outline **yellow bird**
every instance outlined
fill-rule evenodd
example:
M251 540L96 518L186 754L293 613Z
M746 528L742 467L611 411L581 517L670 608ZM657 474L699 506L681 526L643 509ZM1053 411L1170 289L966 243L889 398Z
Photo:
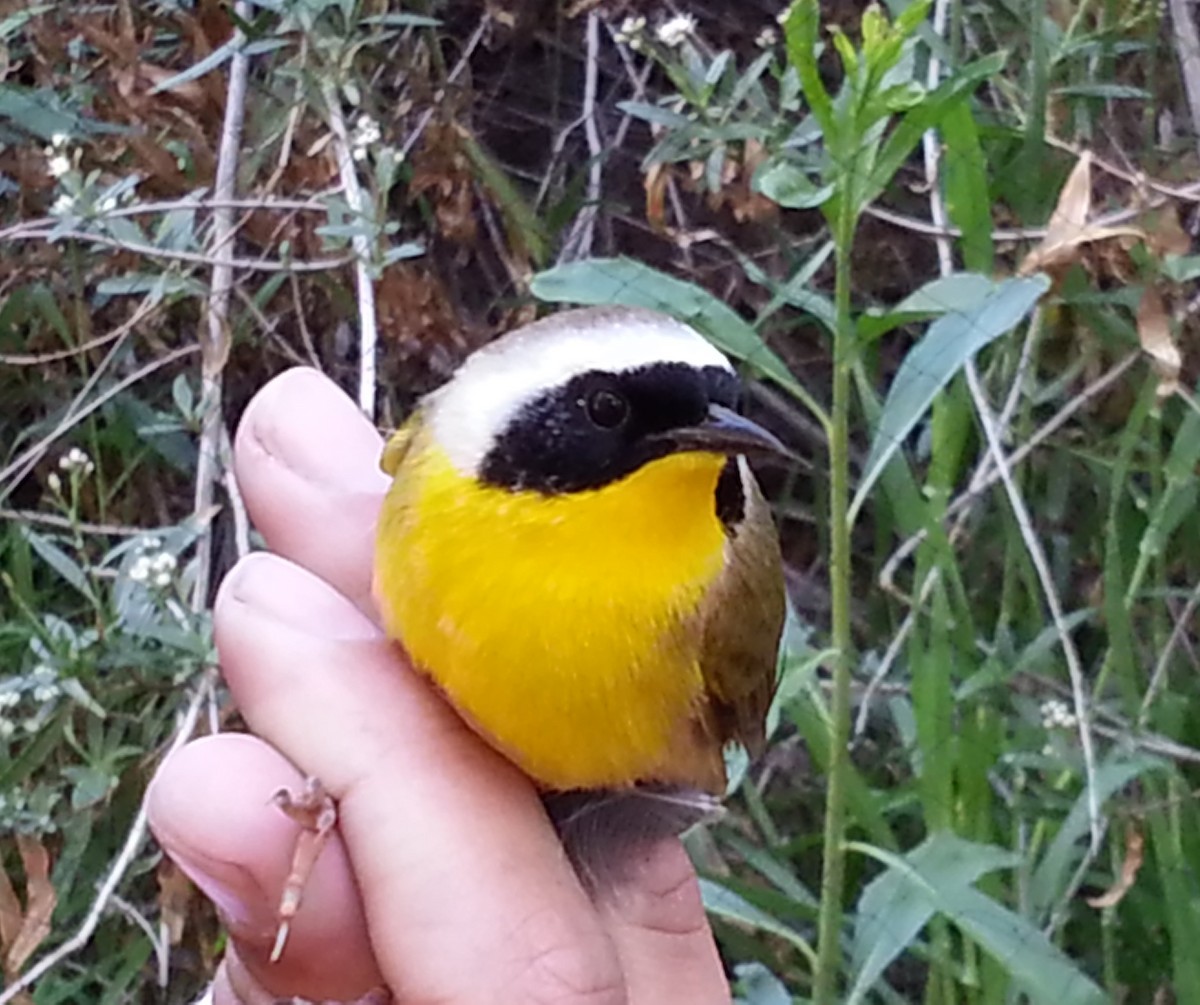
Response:
M607 307L562 312L504 336L468 357L447 384L427 396L385 448L381 466L395 478L383 506L377 537L375 593L385 628L482 736L550 793L580 790L723 793L726 785L723 748L732 740L758 750L771 697L785 604L779 545L770 514L744 456L785 452L776 437L734 412L740 384L729 360L690 327L653 311Z

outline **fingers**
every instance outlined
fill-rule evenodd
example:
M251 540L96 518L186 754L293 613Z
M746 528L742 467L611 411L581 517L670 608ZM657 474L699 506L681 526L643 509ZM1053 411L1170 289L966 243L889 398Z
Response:
M334 383L314 369L297 368L280 375L264 387L246 409L235 438L235 470L250 516L272 550L320 576L366 611L371 610L370 585L377 514L389 481L378 467L383 440L354 404Z
M269 803L273 793L283 786L298 792L304 780L294 767L262 741L246 735L226 734L198 740L177 751L160 766L148 793L149 822L158 840L176 863L216 905L224 919L246 971L274 996L294 994L345 1001L356 999L384 981L372 957L364 915L344 846L335 834L318 858L304 893L303 908L295 920L285 952L277 964L267 963L276 931L276 910L300 827Z
M278 557L258 554L240 563L224 584L216 605L215 628L227 682L252 728L295 762L302 772L319 777L339 803L339 826L358 880L380 970L399 1000L461 1003L522 1001L614 1005L626 1002L618 960L608 936L574 876L532 785L511 765L479 740L422 678L412 672L369 619L325 583Z
M730 991L704 910L695 872L681 843L672 838L657 845L634 867L628 882L607 892L596 907L616 948L624 974L630 1005L729 1005Z

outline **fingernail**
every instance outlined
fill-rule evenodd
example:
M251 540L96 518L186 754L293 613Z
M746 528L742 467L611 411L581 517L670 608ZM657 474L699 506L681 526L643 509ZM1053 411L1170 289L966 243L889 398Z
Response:
M175 847L167 847L166 851L179 868L214 905L230 929L241 937L270 939L273 928L273 910L264 894L247 870L235 864L215 860Z
M303 569L269 553L254 553L238 563L222 584L221 593L250 608L256 613L317 638L351 641L381 638L381 630L351 602L324 582Z
M377 493L387 488L388 480L379 468L382 443L378 432L343 391L317 370L298 368L273 379L248 406L239 435L248 436L261 451L311 484L334 487L340 493L359 490Z

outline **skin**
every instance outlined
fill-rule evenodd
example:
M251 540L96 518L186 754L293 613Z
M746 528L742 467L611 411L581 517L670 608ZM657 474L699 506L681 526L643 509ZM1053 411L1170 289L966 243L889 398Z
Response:
M635 865L626 884L593 905L572 873L531 782L472 733L377 627L370 597L374 525L388 481L378 468L382 440L345 395L318 372L299 368L269 382L247 409L235 443L236 473L251 517L272 550L244 558L224 580L213 614L223 676L254 735L226 734L196 740L162 763L148 794L151 827L166 852L215 904L230 932L230 947L213 989L216 1005L259 1005L289 994L330 1001L392 1000L399 1005L718 1005L731 1000L691 866L678 841L663 842ZM318 777L339 806L338 828L316 862L282 960L268 964L276 909L300 828L268 801L281 786L301 793L306 776Z

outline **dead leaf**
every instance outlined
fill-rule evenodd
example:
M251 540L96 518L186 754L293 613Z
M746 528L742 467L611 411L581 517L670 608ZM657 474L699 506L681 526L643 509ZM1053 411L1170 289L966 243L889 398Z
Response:
M6 921L5 930L10 932L15 926L15 933L10 941L5 939L3 969L7 978L11 979L23 969L25 963L51 932L50 919L57 902L56 894L49 878L50 856L44 846L33 836L18 835L17 842L25 874L25 905L18 927Z
M1103 909L1116 906L1133 886L1144 860L1144 838L1140 829L1135 823L1131 823L1127 831L1125 854L1120 874L1110 888L1099 896L1087 898L1087 903L1094 908Z
M8 949L15 941L22 925L23 911L18 897L7 872L0 868L0 959L6 957Z
M659 232L664 232L667 228L665 217L665 194L669 176L669 168L661 162L656 162L646 171L644 183L646 210L646 218L652 228Z
M1184 256L1191 251L1191 239L1180 223L1176 207L1170 203L1158 209L1147 213L1143 218L1143 225L1146 235L1147 245L1154 254L1160 257L1169 254Z
M1026 255L1018 270L1019 275L1029 275L1036 272L1047 272L1057 276L1082 259L1085 250L1090 244L1122 238L1145 240L1146 234L1137 226L1108 227L1088 223L1091 207L1091 153L1085 150L1063 187L1058 202L1047 226L1046 235L1039 244Z
M1161 295L1155 287L1147 284L1138 307L1136 319L1139 339L1142 349L1150 358L1151 364L1159 378L1157 393L1161 399L1174 395L1179 388L1179 380L1182 364L1182 355L1171 333L1170 319Z
M181 942L186 925L190 905L194 895L195 888L191 882L169 857L164 855L156 872L159 891L159 917L166 929L170 946L175 946Z

